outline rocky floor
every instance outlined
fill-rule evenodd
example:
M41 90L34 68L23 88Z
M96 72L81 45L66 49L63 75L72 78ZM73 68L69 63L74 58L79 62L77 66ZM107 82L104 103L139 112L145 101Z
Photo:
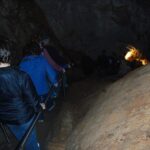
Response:
M50 112L45 112L45 119L44 123L38 123L36 124L38 136L42 150L64 150L66 146L66 144L68 137L72 131L85 115L89 109L93 104L97 98L97 97L101 92L105 92L105 86L109 84L111 81L107 79L105 80L100 80L100 79L96 77L96 78L92 76L93 77L78 82L74 82L67 90L66 95L65 97L61 95L57 100L56 98L56 107ZM11 140L13 144L14 145L10 147L12 148L7 147L7 145L4 138L0 130L0 136L2 136L1 140L0 141L0 150L2 149L15 149L17 143L14 137L12 135Z
M72 131L77 125L84 117L88 111L96 101L100 93L102 93L106 91L106 86L113 82L107 79L107 83L106 80L99 80L101 79L91 77L91 78L75 83L72 85L70 87L67 92L67 96L62 99L62 106L60 111L55 120L54 131L53 137L49 134L48 142L48 146L47 149L50 150L65 150L67 140L70 135Z
M116 82L112 84L107 88L105 92L101 93L96 99L96 101L88 112L78 125L71 135L69 136L66 150L150 150L150 90L150 65L139 68L132 72Z

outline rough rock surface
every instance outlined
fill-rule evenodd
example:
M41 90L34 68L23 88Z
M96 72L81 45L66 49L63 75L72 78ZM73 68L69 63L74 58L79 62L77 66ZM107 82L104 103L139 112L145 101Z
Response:
M1 27L0 35L5 35L10 38L17 43L18 48L19 47L25 44L27 40L29 40L34 33L47 32L47 31L51 34L52 41L56 46L70 50L81 50L85 52L94 58L96 58L101 51L101 50L106 49L109 51L116 51L120 53L124 52L124 49L127 44L132 44L143 50L147 52L148 48L150 47L149 42L150 33L149 29L150 23L150 16L149 18L150 10L150 2L147 0L132 0L134 1L126 0L79 0L36 0L0 0L0 29Z
M150 88L149 84L150 78L150 66L149 65L140 68L130 73L123 78L114 83L109 87L105 93L100 94L99 97L93 106L82 120L69 138L66 150L150 150L150 99L149 101L150 93Z
M150 11L149 6L150 8L150 2L147 0L86 0L42 0L35 0L39 5L47 17L49 24L53 30L55 34L65 48L71 50L80 50L84 51L88 54L94 58L100 53L102 49L106 49L109 51L113 50L114 51L122 52L127 44L133 44L138 47L145 50L149 47L148 42L150 35L149 29L150 23L150 16L149 18Z
M88 79L78 82L75 83L71 86L70 86L64 99L60 99L63 103L61 109L53 123L55 124L51 130L53 131L53 135L50 131L49 134L47 149L50 150L65 150L66 143L68 138L72 131L75 127L82 119L88 111L92 106L95 100L97 100L98 97L100 92L104 92L105 91L105 87L107 86L109 82L103 81L103 82L95 78L88 78ZM90 86L90 90L89 88Z
M10 39L16 43L17 47L21 47L22 46L29 40L30 40L33 35L38 32L43 32L44 30L48 30L48 24L42 11L38 6L33 0L27 1L29 0L1 0L0 3L0 30L0 38L4 36Z

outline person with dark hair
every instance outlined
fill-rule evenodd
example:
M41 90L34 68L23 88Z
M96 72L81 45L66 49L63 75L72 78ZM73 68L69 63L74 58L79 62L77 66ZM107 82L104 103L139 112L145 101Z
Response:
M6 42L0 41L0 93L0 122L1 122L7 125L15 136L20 141L31 124L35 114L38 111L37 106L38 108L37 94L33 84L30 78L26 73L19 70L11 66L11 61L12 55L9 46ZM28 139L26 143L25 148L27 150L40 150L39 145L37 140L36 133L35 129L34 129Z
M71 66L70 67L70 62L63 54L63 53L53 46L51 45L45 45L44 48L47 49L48 53L56 63L64 69L70 68ZM61 69L60 72L62 71Z
M44 56L40 55L41 51L40 52L40 48L38 44L34 42L32 42L25 48L26 50L26 55L21 62L19 66L20 66L20 70L24 71L27 73L28 73L32 80L38 94L40 103L44 103L45 98L46 98L51 87L52 86L58 87L58 77L57 73L53 68L48 62L45 58ZM48 108L49 110L54 106L53 99L50 98L48 102L47 110ZM43 116L41 120L42 122L43 120Z
M61 72L65 72L65 68L64 68L57 63L52 57L49 53L47 47L48 49L49 43L49 37L47 36L43 37L40 37L38 41L38 43L41 49L42 53L42 55L46 58L48 62L56 71Z
M41 51L41 50L38 44L37 44L33 42L29 43L23 48L23 57L29 56L32 55L40 55Z
M58 86L58 87L53 94L54 94L55 97L57 97L61 87L63 88L63 91L66 91L64 90L67 86L68 88L66 70L71 68L71 66L67 58L66 60L64 56L63 57L61 52L62 51L60 51L53 46L50 45L50 40L49 36L44 36L42 37L41 35L37 41L37 42L39 45L41 49L41 54L46 58L48 62L54 69L59 75L61 81L62 81Z

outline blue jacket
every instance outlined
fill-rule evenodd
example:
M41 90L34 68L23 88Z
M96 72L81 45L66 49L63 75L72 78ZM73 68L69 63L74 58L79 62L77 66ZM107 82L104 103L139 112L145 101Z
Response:
M20 65L20 69L25 72L28 73L32 80L38 94L38 95L42 95L47 94L50 89L50 85L58 82L57 77L57 73L47 61L43 56L39 55L36 55L32 56L27 56L21 61Z

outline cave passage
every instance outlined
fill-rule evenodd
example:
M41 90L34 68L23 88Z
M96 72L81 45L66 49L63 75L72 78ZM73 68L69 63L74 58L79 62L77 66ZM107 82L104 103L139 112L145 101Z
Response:
M149 76L150 46L149 42L150 36L150 16L150 2L146 0L97 0L93 1L85 0L32 0L28 1L24 0L1 0L0 3L0 83L0 121L5 127L10 139L9 145L0 127L0 150L14 150L18 142L12 133L13 129L8 124L7 116L10 110L13 111L9 114L14 114L20 109L19 115L23 113L25 107L20 107L17 96L20 94L23 104L21 104L29 107L27 113L34 108L34 113L40 110L38 108L44 109L44 116L41 115L36 123L37 135L40 145L41 150L128 150L150 150L150 133L149 100ZM15 80L13 72L7 73L13 69L25 74L21 79L27 75L27 84L23 83L27 90L22 90L20 76ZM26 94L29 100L33 95L36 105L27 101ZM25 93L12 94L12 92L19 89ZM46 105L44 104L50 90L50 96ZM14 107L17 103L17 108L11 110L10 106ZM18 128L24 123L18 124ZM11 121L15 118L11 117ZM4 108L4 106L10 104Z

